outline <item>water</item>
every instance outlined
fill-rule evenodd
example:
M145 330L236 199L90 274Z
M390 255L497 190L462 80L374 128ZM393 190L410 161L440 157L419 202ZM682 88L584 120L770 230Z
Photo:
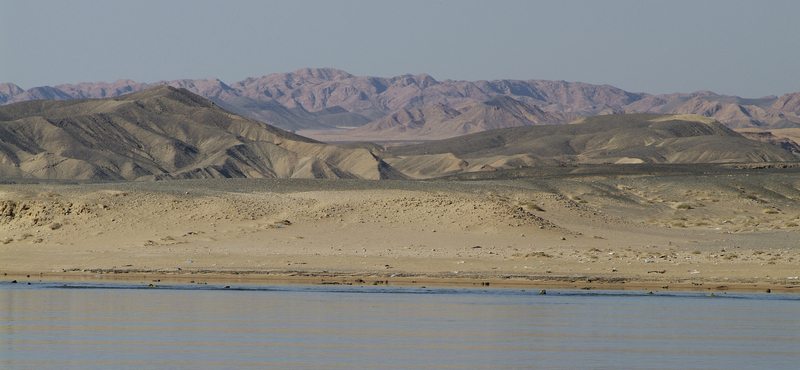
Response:
M743 294L659 293L649 296L639 292L551 291L546 295L518 290L387 287L284 286L248 286L227 288L208 285L168 285L150 289L140 284L38 283L30 285L0 283L0 369L220 369L275 368L328 369L332 368L523 369L796 369L800 360L800 296L779 294Z

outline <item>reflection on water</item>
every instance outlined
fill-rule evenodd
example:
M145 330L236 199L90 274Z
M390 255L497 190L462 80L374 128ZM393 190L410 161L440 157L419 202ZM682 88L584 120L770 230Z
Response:
M0 369L17 369L314 368L555 369L796 369L800 344L800 299L797 295L733 294L711 297L695 293L645 295L638 292L551 291L546 295L516 290L432 289L380 287L251 286L236 290L210 286L176 285L148 288L135 285L37 283L31 286L2 282L0 286Z

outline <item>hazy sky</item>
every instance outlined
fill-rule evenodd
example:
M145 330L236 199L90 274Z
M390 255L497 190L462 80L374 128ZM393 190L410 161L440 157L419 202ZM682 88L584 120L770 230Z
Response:
M13 82L23 88L66 83L112 81L125 78L141 82L190 78L218 78L229 84L246 78L310 67L332 67L358 75L389 77L398 75L426 73L438 80L546 79L608 84L630 91L654 94L703 90L752 98L800 91L800 1L673 0L653 1L497 1L440 0L290 1L142 1L80 1L0 0L0 82Z

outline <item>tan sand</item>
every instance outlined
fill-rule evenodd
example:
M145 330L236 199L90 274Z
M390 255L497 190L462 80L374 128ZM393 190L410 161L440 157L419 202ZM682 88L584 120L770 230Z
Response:
M710 178L584 178L466 182L244 180L201 180L92 184L13 184L0 186L0 272L5 280L124 280L142 282L208 282L265 283L439 285L527 288L747 291L798 292L800 288L799 180L795 176L760 178L756 175Z

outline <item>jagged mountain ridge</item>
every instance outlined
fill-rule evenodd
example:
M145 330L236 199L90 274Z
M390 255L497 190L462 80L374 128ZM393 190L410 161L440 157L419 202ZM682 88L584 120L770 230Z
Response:
M123 180L143 180L233 177L256 178L358 178L371 179L404 178L401 174L363 148L340 148L315 141L224 110L212 102L186 90L163 85L114 98L57 101L47 100L31 101L0 107L0 178L17 178Z
M39 87L23 90L12 84L0 84L0 105L35 99L101 98L137 91L160 84L182 87L218 103L227 102L241 113L268 123L257 106L248 110L229 101L235 98L247 98L256 101L275 101L288 108L301 107L307 111L314 112L337 106L372 121L399 110L417 108L439 103L453 108L468 103L486 101L496 96L505 95L548 112L572 113L582 116L623 113L697 114L711 117L730 127L800 127L800 93L751 99L716 94L708 91L655 95L628 92L612 86L560 81L531 80L457 81L450 80L438 81L426 74L383 77L355 76L343 71L329 68L306 68L294 72L270 74L259 78L250 78L228 85L217 79L210 79L162 81L154 84L145 84L124 80L108 83L61 85L54 87ZM366 121L361 118L349 122L354 126ZM288 129L304 129L303 125L282 127ZM317 119L319 129L330 127ZM342 120L334 120L338 126Z

